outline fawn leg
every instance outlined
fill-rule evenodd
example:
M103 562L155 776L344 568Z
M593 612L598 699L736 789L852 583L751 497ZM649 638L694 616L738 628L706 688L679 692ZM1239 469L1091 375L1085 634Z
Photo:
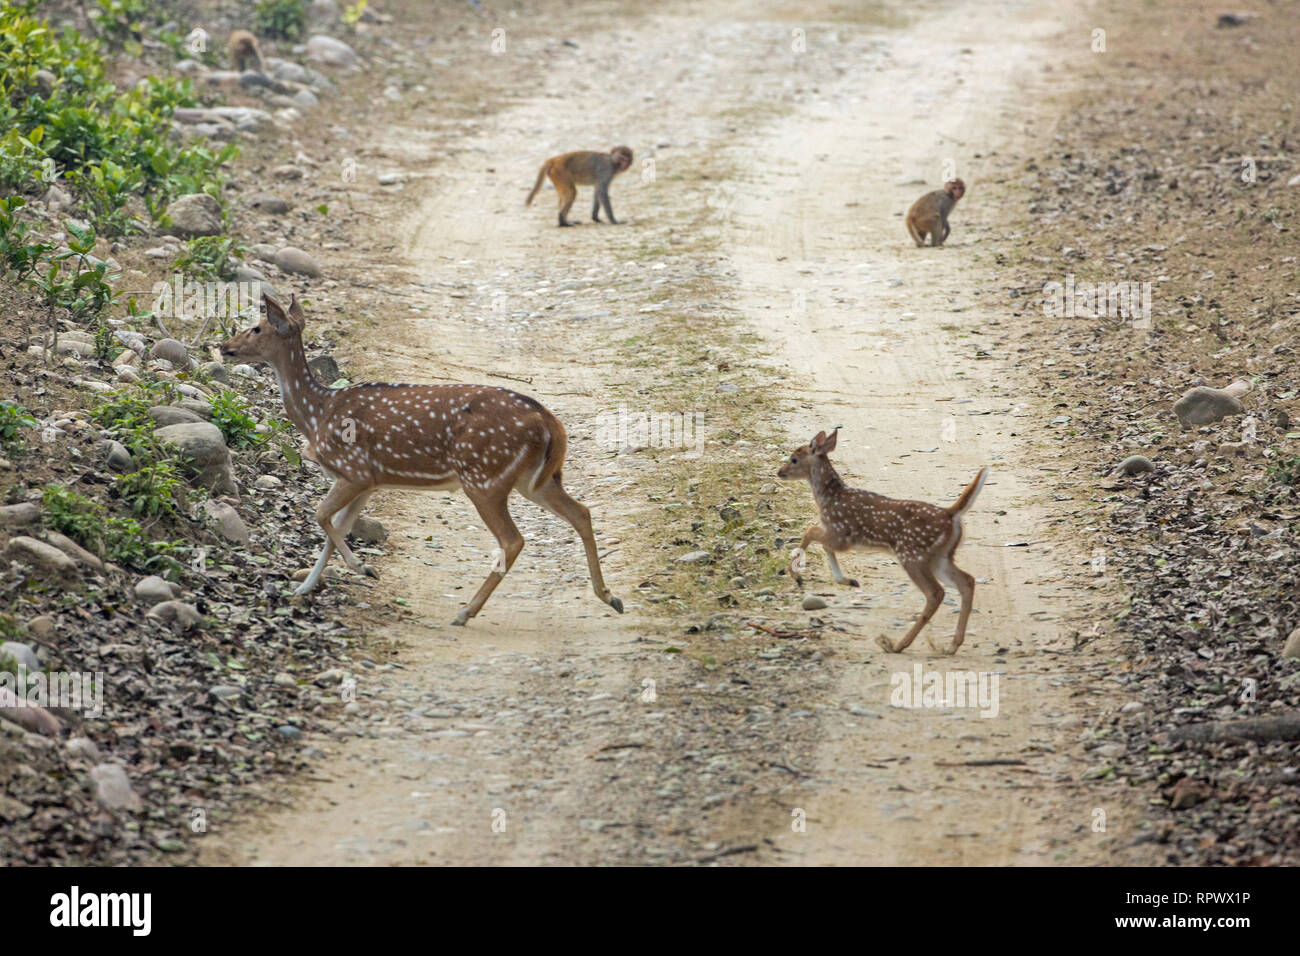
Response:
M909 646L942 604L944 589L926 562L920 561L903 565L911 579L927 598L925 607L903 639L896 644L883 635L878 637L877 642L885 651L892 653L901 652Z
M845 576L838 562L835 552L828 547L825 529L820 525L813 525L804 534L801 540L800 550L806 552L808 545L814 541L821 544L831 570L835 583L852 587L859 587L858 582ZM801 584L801 577L791 566L791 575Z
M511 517L508 507L509 489L499 496L481 497L469 495L488 529L495 537L504 555L504 570L497 570L495 566L468 605L462 609L452 624L463 626L480 611L487 600L512 566L524 545L524 539Z
M936 652L949 655L954 654L963 642L969 616L972 610L975 581L973 576L959 568L953 562L951 557L946 557L936 570L945 582L957 588L961 596L961 604L958 623L951 647L946 649L939 647L927 636L931 646Z
M559 477L555 476L545 486L534 491L522 492L531 500L570 523L578 533L584 545L593 589L597 597L619 613L623 613L623 605L620 599L614 596L604 582L588 508L568 495L563 488Z

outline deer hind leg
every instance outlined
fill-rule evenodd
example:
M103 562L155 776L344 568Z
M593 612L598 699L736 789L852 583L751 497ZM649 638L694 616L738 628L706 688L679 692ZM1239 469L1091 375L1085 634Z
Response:
M337 479L317 509L317 519L326 533L326 539L317 561L308 576L296 590L295 594L302 595L315 588L333 552L337 548L350 567L359 570L364 568L341 539L348 533L371 493L341 479ZM374 574L366 568L367 573Z
M930 646L938 653L949 655L954 654L963 642L968 620L972 609L975 580L973 576L959 568L953 563L951 554L943 558L936 569L938 576L946 583L956 588L962 596L958 622L953 642L950 648L938 647L931 638L927 636Z
M526 497L570 523L580 536L584 546L593 590L597 597L620 614L625 609L621 600L613 595L604 582L588 508L567 494L559 477L555 476L541 488L534 491L520 490Z
M883 635L878 637L877 642L885 650L890 653L898 653L907 648L930 620L941 605L944 594L944 588L934 574L927 560L921 559L903 565L910 578L926 596L926 605L905 636L896 645Z
M497 540L501 554L495 557L492 570L473 598L459 613L452 623L461 627L477 614L513 565L524 546L524 538L513 521L508 508L509 489L502 496L481 495L469 495L488 529Z

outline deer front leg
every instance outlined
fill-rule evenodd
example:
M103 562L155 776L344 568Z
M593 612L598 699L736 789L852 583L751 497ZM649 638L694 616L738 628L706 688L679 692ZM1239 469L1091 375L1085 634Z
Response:
M503 496L493 497L471 498L484 522L497 540L501 551L492 570L469 604L459 612L452 625L462 626L478 613L511 567L524 545L524 539L508 513L508 489Z
M333 525L345 536L350 533L351 529L370 496L371 492L367 492L360 495L348 505L333 515ZM334 550L333 539L327 534L325 543L316 563L308 576L294 592L299 596L312 590L317 584Z

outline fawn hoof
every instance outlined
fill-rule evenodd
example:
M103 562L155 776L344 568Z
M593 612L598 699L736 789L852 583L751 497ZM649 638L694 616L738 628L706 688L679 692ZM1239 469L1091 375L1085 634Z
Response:
M893 643L885 636L882 635L877 637L876 641L879 646L888 653L896 653L898 652Z
M465 626L469 619L469 617L467 609L462 609L457 616L452 622L452 626Z
M853 588L859 588L860 586L859 582L855 579L849 579L846 583L848 587Z
M364 575L371 578L378 579L378 574L370 565L363 565L361 570Z
M624 613L624 606L622 601L617 597L611 595L607 601L610 607L620 614Z

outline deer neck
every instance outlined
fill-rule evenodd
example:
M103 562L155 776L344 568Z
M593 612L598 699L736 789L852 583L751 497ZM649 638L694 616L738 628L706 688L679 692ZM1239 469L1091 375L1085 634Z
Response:
M815 499L820 507L832 501L844 491L846 486L827 458L817 455L812 462L809 477Z
M271 363L276 373L286 414L304 434L314 435L318 424L322 421L330 399L337 390L320 384L315 378L307 364L304 348L300 337L296 337L289 342L286 352Z

